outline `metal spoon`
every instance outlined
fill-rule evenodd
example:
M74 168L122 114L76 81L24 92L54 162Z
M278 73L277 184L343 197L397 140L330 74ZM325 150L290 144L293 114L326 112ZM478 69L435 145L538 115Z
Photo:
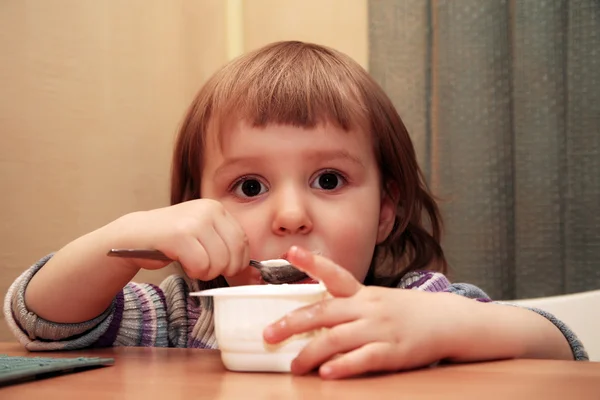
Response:
M250 260L249 265L259 270L264 281L268 283L275 284L294 283L302 280L308 278L307 274L301 271L285 260L280 259L268 260L260 262L255 260ZM110 249L107 254L109 256L127 258L133 258L148 259L166 261L174 261L159 250L149 249Z

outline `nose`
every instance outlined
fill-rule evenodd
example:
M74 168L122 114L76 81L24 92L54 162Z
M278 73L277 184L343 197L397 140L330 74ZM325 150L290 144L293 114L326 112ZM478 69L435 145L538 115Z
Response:
M302 190L288 187L279 191L278 193L272 193L274 211L274 215L272 225L272 232L281 236L296 234L306 234L311 232L313 228L312 219L310 215L307 196Z

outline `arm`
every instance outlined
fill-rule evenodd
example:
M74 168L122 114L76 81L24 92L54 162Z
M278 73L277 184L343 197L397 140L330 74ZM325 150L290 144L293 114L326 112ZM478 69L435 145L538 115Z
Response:
M221 275L232 277L248 266L249 250L244 231L234 218L217 201L200 199L158 209L128 214L105 226L73 241L52 257L48 257L24 273L11 287L6 297L4 311L10 326L24 344L34 346L30 341L38 339L56 341L73 339L68 348L79 348L91 345L166 345L166 336L158 336L158 330L175 329L188 329L187 318L176 319L177 312L187 313L186 298L174 302L166 318L171 324L165 323L165 311L169 306L170 293L181 292L175 289L166 289L165 293L152 285L141 285L127 282L141 269L158 269L168 264L163 261L110 258L105 253L111 248L153 248L164 252L169 258L176 260L189 278L210 282ZM176 346L188 344L178 340L179 334L169 337ZM77 336L86 338L82 344ZM48 348L39 340L42 349ZM120 339L119 332L125 335ZM140 338L134 339L139 332Z
M168 265L166 261L108 258L105 253L111 248L150 248L160 250L173 260L178 260L187 276L204 281L210 281L220 275L233 276L248 266L249 254L248 242L242 228L220 203L206 199L198 199L168 207L128 214L101 228L77 239L60 250L29 282L25 296L25 303L28 309L42 318L59 323L74 323L88 320L102 314L125 285L141 269L158 269Z
M173 275L165 279L159 287L147 284L128 283L115 297L107 309L100 315L90 320L76 323L65 323L59 324L45 320L27 309L24 299L27 286L33 276L45 267L46 262L50 259L51 255L44 258L23 273L10 287L4 302L4 312L7 324L20 343L30 351L69 350L93 347L126 346L187 347L189 326L194 324L198 317L198 310L190 310L187 304L189 289L185 279L180 276ZM205 334L202 338L209 343L210 337Z
M565 336L552 322L540 315L527 309L498 304L475 301L449 293L441 293L437 295L448 297L442 301L445 309L454 313L451 319L453 326L452 335L444 335L439 338L446 343L439 343L444 348L448 349L446 360L454 362L462 362L514 358L533 358L573 360L574 354Z
M29 311L46 320L61 323L75 323L87 321L100 315L110 306L115 297L140 269L129 260L107 257L106 252L113 247L117 247L123 242L122 237L127 235L125 220L131 216L125 216L99 229L81 237L70 243L54 255L31 279L27 287L24 301Z
M477 300L477 303L493 303L491 308L486 307L481 310L493 310L491 316L497 311L499 320L495 323L505 322L503 327L499 327L497 333L501 333L503 329L522 330L518 335L536 343L521 357L528 358L551 358L585 360L589 359L588 355L581 342L573 331L561 321L551 314L539 309L519 306L504 302L492 301L484 291L473 285L461 283L452 284L448 282L444 290L467 298ZM553 354L542 355L547 352L539 347L545 344L550 346L549 352ZM443 275L437 273L432 276L432 279L442 279L447 281ZM487 321L491 325L495 322ZM482 317L484 322L487 317ZM508 321L503 321L506 317Z
M588 356L582 344L572 330L550 313L539 309L517 306L509 303L492 301L484 291L474 285L463 283L451 284L443 274L432 272L411 272L400 283L400 288L431 292L448 292L469 299L476 300L476 304L487 303L482 307L477 307L477 311L481 311L479 317L482 324L486 326L493 326L497 325L491 335L501 334L505 337L509 337L515 334L534 341L533 347L528 346L529 350L524 350L525 354L517 356L527 358L550 358L588 360ZM543 355L545 351L541 348L545 343L549 344L551 354ZM474 337L474 343L479 339ZM482 332L475 328L475 332Z

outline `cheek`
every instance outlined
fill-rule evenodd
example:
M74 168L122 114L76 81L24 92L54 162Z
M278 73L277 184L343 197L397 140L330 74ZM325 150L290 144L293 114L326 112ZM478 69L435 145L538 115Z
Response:
M379 213L378 209L364 209L354 214L342 213L338 214L336 220L338 221L333 228L327 228L326 239L330 253L330 258L341 266L352 272L355 277L362 282L369 268L373 255L376 243Z

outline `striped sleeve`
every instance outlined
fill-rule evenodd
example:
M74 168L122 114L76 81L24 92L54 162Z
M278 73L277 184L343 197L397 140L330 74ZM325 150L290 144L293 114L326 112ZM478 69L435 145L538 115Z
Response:
M52 254L45 257L21 274L10 287L5 298L3 311L9 328L24 347L32 351L67 350L95 347L124 346L186 347L188 335L188 322L185 304L181 310L181 302L185 303L185 282L174 276L166 279L161 285L166 290L151 284L128 283L117 295L110 306L99 317L80 323L56 323L45 320L27 309L24 299L27 286L30 280L52 256Z
M124 346L143 346L168 347L166 309L166 302L162 292L156 285L132 283L127 284L121 292L116 296L111 324L98 341L92 344L93 347Z

